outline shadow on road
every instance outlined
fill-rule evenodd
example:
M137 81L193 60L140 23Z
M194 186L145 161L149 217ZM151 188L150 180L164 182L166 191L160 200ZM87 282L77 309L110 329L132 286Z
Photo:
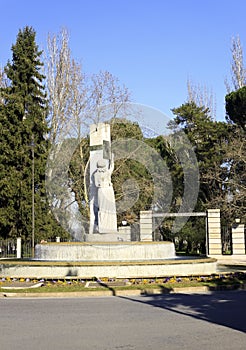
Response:
M242 332L246 332L246 291L232 291L218 292L219 291L208 294L165 294L141 297L141 299L132 297L120 296L118 297L136 302L147 304L174 312L178 314L187 316L228 327Z

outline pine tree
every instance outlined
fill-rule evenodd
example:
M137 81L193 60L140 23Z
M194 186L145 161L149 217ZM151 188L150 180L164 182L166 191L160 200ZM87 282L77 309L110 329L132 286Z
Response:
M246 86L243 86L243 87L226 95L225 98L226 106L227 120L236 124L243 128L244 132L246 131Z
M194 148L198 163L200 179L200 188L197 206L198 211L208 208L219 207L228 218L231 215L228 201L228 179L230 168L228 165L228 158L230 131L230 126L225 122L218 122L214 121L210 118L208 109L196 106L193 102L187 103L178 108L172 109L175 116L173 127L176 125L180 125Z
M8 62L5 68L5 72L8 79L8 86L0 89L0 124L1 128L0 147L0 229L2 237L15 236L30 237L32 232L33 216L32 218L33 200L32 194L34 193L35 213L35 226L37 232L46 226L44 220L47 204L45 200L45 189L44 185L45 175L45 166L48 148L48 143L45 138L48 131L46 119L47 113L47 104L46 95L43 83L45 77L40 72L43 64L40 59L41 54L35 41L36 32L30 27L26 27L18 32L16 43L12 47L12 62Z

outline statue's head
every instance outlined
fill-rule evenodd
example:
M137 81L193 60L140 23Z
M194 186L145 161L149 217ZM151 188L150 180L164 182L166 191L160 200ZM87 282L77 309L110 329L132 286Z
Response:
M107 161L104 159L100 159L97 163L97 168L105 168L107 165Z

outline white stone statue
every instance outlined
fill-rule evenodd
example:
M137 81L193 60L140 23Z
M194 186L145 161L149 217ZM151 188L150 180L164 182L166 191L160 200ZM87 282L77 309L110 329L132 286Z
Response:
M114 167L114 158L112 153L112 158L108 161L105 159L100 159L97 163L97 169L94 174L94 179L95 185L97 189L97 194L98 202L97 200L98 208L98 229L99 233L108 233L117 232L117 221L115 199L113 187L111 180L111 175L113 171Z

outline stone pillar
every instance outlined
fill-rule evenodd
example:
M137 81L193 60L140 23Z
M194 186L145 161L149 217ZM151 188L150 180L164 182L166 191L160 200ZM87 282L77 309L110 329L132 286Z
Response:
M89 196L90 200L90 227L89 232L90 234L94 233L96 229L97 217L97 211L98 207L97 202L97 190L93 179L93 175L97 168L97 163L99 159L109 159L111 154L110 145L111 144L110 139L111 139L110 132L110 125L105 123L97 123L99 124L94 124L90 126L90 192Z
M140 211L140 241L151 241L153 240L152 235L153 230L152 215L152 211Z
M16 255L17 254L16 256L18 260L19 259L21 258L21 237L19 237L17 239Z
M120 240L127 241L131 241L131 227L129 226L122 226L118 227L118 235Z
M221 256L222 254L222 249L221 232L220 213L220 209L208 209L207 214L207 239L208 255L211 256Z
M236 223L232 226L232 255L245 255L245 241L244 228L244 224Z

